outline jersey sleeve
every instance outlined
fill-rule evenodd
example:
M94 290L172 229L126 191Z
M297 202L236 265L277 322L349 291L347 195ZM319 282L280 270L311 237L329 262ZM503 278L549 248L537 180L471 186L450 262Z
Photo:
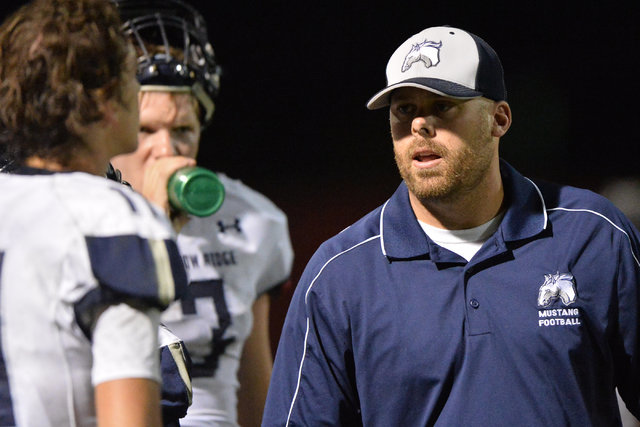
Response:
M180 294L181 289L186 282L186 275L175 241L170 239L150 238L138 235L118 235L114 236L86 236L86 243L92 270L101 287L106 293L123 298L133 297L147 305L163 309Z
M256 294L260 295L285 282L290 278L294 255L288 225L288 219L285 213L264 195L247 186L238 180L232 179L223 174L219 174L229 193L243 200L242 204L244 212L242 219L242 226L258 248L255 252L260 254L261 262L254 265L261 270L256 285Z
M65 189L58 187L68 212L84 242L77 243L84 246L92 278L98 284L74 305L78 324L88 337L97 316L106 306L124 302L141 309L152 308L163 310L186 291L187 278L175 240L175 235L165 215L128 187L102 178L95 178L100 180L101 187L92 186L92 192L79 196L77 191L65 195Z
M293 261L293 251L288 228L288 222L284 213L279 211L269 217L266 227L267 231L263 245L263 250L267 255L264 265L264 270L257 284L257 294L259 295L287 281L290 277Z
M94 386L103 382L126 378L145 378L160 382L158 355L157 330L159 323L159 312L155 309L140 311L127 304L124 303L110 306L99 316L93 331L92 350L93 355L92 380Z
M174 426L179 426L179 419L184 417L192 401L191 366L191 360L184 343L167 328L161 324L159 330L160 360L162 380L162 394L161 398L163 421L165 427Z

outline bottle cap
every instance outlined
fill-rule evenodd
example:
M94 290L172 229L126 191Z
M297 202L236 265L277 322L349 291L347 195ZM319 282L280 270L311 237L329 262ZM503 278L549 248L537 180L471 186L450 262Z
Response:
M175 172L169 180L168 189L169 200L172 206L175 208L196 216L203 217L209 216L216 212L221 206L225 197L225 189L215 173L207 169L195 166L182 168Z

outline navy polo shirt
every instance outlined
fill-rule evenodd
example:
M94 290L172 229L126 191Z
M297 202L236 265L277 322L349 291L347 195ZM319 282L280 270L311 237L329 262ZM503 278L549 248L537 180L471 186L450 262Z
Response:
M503 161L500 165L508 208L498 229L469 262L431 241L421 229L409 204L408 191L403 183L386 203L320 246L309 262L293 295L278 349L263 421L264 426L364 425L369 426L607 426L620 424L614 387L617 387L633 414L640 415L639 304L638 280L640 275L638 233L620 211L599 195L579 188L532 182Z

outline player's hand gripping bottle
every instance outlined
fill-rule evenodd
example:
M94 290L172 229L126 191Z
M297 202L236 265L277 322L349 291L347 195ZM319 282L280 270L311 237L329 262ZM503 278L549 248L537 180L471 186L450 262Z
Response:
M199 217L204 217L214 214L221 206L225 197L225 189L215 173L205 168L195 166L182 168L175 172L170 178L168 184L168 195L170 204L176 209L180 210Z

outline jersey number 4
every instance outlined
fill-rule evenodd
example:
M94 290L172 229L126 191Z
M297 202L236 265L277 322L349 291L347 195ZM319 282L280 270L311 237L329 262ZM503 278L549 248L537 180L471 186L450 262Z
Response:
M203 298L212 299L214 304L218 319L218 327L212 329L211 353L201 361L192 364L192 377L210 377L214 375L217 368L219 359L228 345L235 341L235 337L224 338L225 331L231 324L231 316L228 309L225 297L221 278L216 280L194 281L189 284L189 293L181 299L182 312L187 315L192 314L196 314L196 307L195 300Z

